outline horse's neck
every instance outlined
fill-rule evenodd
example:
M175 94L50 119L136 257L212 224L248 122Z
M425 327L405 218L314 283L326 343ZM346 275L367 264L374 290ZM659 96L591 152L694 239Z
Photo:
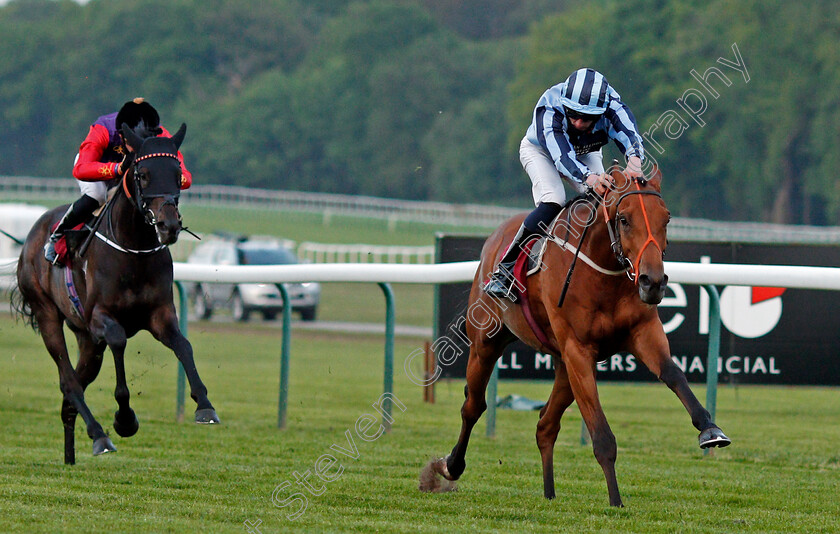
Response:
M602 209L598 205L595 219L587 228L584 224L568 222L568 215L565 211L561 213L554 231L554 235L564 241L568 240L569 243L579 248L580 252L584 254L596 264L606 270L615 271L623 269L616 258L611 247L611 241ZM565 223L561 224L561 218L565 218Z
M144 216L135 206L132 200L121 194L116 199L111 212L108 216L109 231L113 233L113 238L125 248L140 249L153 247L159 244L158 239L153 227L146 223Z

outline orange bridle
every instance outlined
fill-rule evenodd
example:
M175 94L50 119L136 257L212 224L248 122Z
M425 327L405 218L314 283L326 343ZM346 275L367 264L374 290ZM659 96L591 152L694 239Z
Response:
M605 193L602 205L606 224L611 242L611 246L616 258L619 262L628 272L628 277L638 285L638 274L641 257L648 246L652 244L662 253L663 249L653 236L646 208L641 197L639 197L639 201L647 233L647 238L638 253L634 263L624 254L620 240L618 220L612 225L608 213L606 203L606 195ZM640 186L640 182L645 183L638 179L633 179L636 190L623 193L618 199L616 203L616 220L618 216L618 208L623 199L631 195L654 195L661 198L660 192L649 190L642 190Z

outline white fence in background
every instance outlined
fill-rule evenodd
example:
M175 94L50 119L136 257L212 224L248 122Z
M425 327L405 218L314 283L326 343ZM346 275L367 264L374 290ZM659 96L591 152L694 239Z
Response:
M484 205L402 200L348 195L255 189L242 187L197 184L182 193L186 201L197 204L225 206L243 206L266 209L317 213L322 215L326 225L334 215L355 216L386 220L390 229L400 221L436 224L447 224L478 228L492 229L513 215L527 211L529 207L515 208ZM703 241L753 243L792 243L834 245L840 244L840 227L772 224L767 223L718 221L673 217L668 229L669 239L676 241ZM43 203L43 199L60 199L70 202L79 196L77 181L71 178L0 177L0 196Z
M297 254L299 258L307 262L316 263L372 263L433 264L435 260L435 246L388 246L357 244L331 244L308 242L301 242L297 248Z
M471 261L428 265L348 264L319 264L268 266L235 266L201 265L176 262L173 267L175 280L187 282L266 283L293 282L330 282L441 283L464 282L473 280L479 262ZM682 262L665 262L665 270L671 282L700 285L706 284L778 287L825 290L840 290L840 268L828 267L727 264L701 264ZM16 268L17 258L0 259L0 275L13 275Z
M402 200L363 196L257 189L244 187L196 184L181 193L183 198L192 203L208 205L232 206L241 205L257 208L310 212L322 214L327 221L334 215L349 215L388 220L390 224L400 221L406 221L494 228L514 214L526 211L521 209L482 205ZM21 199L55 198L70 201L78 197L79 191L76 180L69 178L49 178L0 176L0 194Z

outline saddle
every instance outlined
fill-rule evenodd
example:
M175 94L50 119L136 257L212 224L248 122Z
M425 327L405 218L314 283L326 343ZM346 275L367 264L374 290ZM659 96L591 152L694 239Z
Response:
M55 247L57 256L56 265L65 266L70 266L69 261L72 253L80 248L91 233L92 229L96 227L96 221L102 213L115 194L118 186L113 186L108 192L106 202L93 211L92 215L87 221L76 226L73 229L65 231L64 235L56 242ZM51 228L51 232L55 230L59 223L57 223Z
M71 253L79 249L87 237L90 233L91 228L90 224L95 218L90 221L78 225L71 230L67 230L59 239L55 244L55 248L57 256L56 265L69 266Z

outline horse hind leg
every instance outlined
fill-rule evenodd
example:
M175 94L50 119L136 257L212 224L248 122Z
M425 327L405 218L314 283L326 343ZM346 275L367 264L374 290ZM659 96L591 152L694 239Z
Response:
M61 418L64 430L64 446L65 464L72 465L76 464L75 457L75 424L78 412L72 402L65 399L62 402Z
M455 490L455 486L451 482L458 480L465 470L465 455L472 429L486 408L485 394L487 385L503 346L489 341L482 344L472 343L467 368L467 384L465 388L465 400L461 408L462 425L458 441L447 457L434 459L421 470L419 490L429 492L439 492ZM441 477L451 483L442 482L438 477Z
M84 400L84 389L89 382L85 383L85 373L81 377L71 365L67 350L62 323L56 312L50 313L41 307L36 313L36 317L45 346L55 362L59 371L60 387L64 397L61 412L62 425L64 429L65 445L65 463L70 464L75 463L75 448L74 431L76 416L81 415L86 425L87 434L94 442L94 455L115 451L116 449L92 414ZM83 361L84 352L80 354L80 369L84 366Z
M560 357L554 356L555 372L555 382L547 403L540 411L540 418L537 425L536 440L541 456L543 477L544 497L551 500L556 496L555 491L553 461L553 451L560 428L562 415L575 399L571 388L565 366Z

